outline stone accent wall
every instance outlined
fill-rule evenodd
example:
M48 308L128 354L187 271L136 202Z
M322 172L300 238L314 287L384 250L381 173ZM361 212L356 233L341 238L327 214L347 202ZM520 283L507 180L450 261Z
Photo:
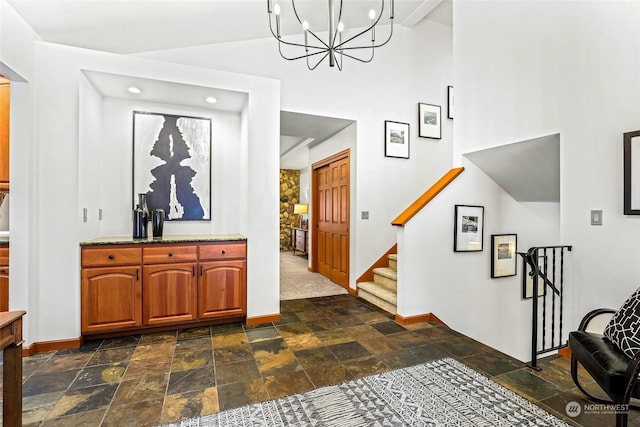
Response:
M291 251L291 229L292 225L297 225L299 220L298 215L293 214L295 204L299 203L300 191L300 170L292 170L280 169L280 251Z

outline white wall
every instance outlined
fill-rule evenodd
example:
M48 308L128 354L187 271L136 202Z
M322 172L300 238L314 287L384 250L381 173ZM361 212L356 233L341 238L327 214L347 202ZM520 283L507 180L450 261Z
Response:
M276 42L273 38L147 53L145 57L174 62L277 78L282 82L281 110L356 120L358 124L356 147L352 163L357 170L352 186L357 185L357 198L351 208L353 213L365 210L370 211L370 219L366 221L352 219L352 273L350 285L355 288L355 279L395 243L396 235L390 222L450 167L452 152L452 121L444 118L441 140L417 138L417 103L424 102L443 106L442 113L446 117L447 86L452 84L452 28L425 19L411 29L396 25L391 43L377 50L374 59L369 65L345 60L343 72L323 64L313 71L307 71L305 63L286 61L279 56ZM411 125L410 160L384 157L384 120L405 122Z
M211 221L166 221L164 231L165 235L220 233L237 233L242 229L238 213L242 207L239 184L241 179L235 178L235 173L246 159L240 156L240 113L234 113L147 102L133 102L125 99L105 98L102 104L102 128L97 128L91 138L99 145L90 153L100 160L100 174L97 181L101 183L102 198L97 203L90 206L90 211L95 215L100 207L104 210L101 225L101 235L107 236L128 235L132 233L131 199L132 163L132 119L133 111L146 111L208 118L212 120L211 187ZM81 192L84 187L88 194L94 189L89 185L81 183ZM80 145L85 146L85 140Z
M125 148L131 134L119 124L131 106L113 99L102 99L81 72L85 69L243 92L248 93L249 101L241 113L217 115L219 134L225 141L215 141L213 181L218 191L219 222L178 230L184 232L240 232L248 236L248 317L279 313L278 237L279 83L272 80L156 62L138 58L103 53L26 40L24 54L31 55L25 62L32 62L30 81L11 86L19 101L14 112L12 99L12 131L15 117L18 133L12 134L11 185L12 194L11 253L11 308L27 309L28 317L25 326L27 343L76 338L80 335L79 288L79 241L105 234L129 235L131 231L130 218L130 161ZM110 182L128 183L125 195L114 196ZM105 207L105 220L100 224L97 219L97 207ZM88 223L82 223L82 209L86 205L89 209ZM0 30L3 40L8 34L4 25ZM250 217L242 212L262 212ZM184 111L181 107L171 106L172 111ZM237 156L224 163L224 156ZM232 196L226 185L236 190Z
M639 249L636 242L640 239L639 217L623 216L622 133L639 129L640 89L640 3L620 1L597 2L481 1L454 2L454 58L456 66L456 155L466 152L558 132L561 136L561 164L560 243L573 245L571 315L566 318L569 327L576 327L580 317L590 309L601 306L617 307L640 283ZM590 209L603 209L603 226L590 226ZM503 308L513 304L500 305L488 297L477 302Z
M530 246L556 244L559 233L559 205L555 203L518 203L466 158L464 162L465 171L449 186L403 227L398 227L398 303L398 313L406 317L433 313L451 328L521 360L528 360L530 353L531 300L521 300L521 282L522 278L521 257L516 257L517 276L491 279L491 234L517 234L517 251L525 252ZM479 252L453 252L454 212L455 204L484 206L483 250Z

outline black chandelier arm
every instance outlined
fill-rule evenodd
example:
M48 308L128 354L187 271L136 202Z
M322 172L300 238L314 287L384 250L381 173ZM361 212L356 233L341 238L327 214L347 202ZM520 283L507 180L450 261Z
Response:
M340 7L338 17L338 24L335 29L333 36L333 37L330 41L330 46L335 46L335 42L338 36L339 31L338 30L339 24L341 23L342 19L342 7L343 3L342 0L340 0ZM331 33L330 35L329 33L329 37L332 37ZM341 67L338 67L340 71L341 71Z
M302 55L294 57L288 57L283 54L282 49L282 44L279 44L279 52L282 58L288 60L292 61L295 60L318 55L325 53L329 51L328 49L324 49L320 50L317 52L310 53L306 53ZM321 49L319 48L314 48L317 49Z
M320 58L313 67L311 65L310 67L309 58L312 55L307 55L306 58L307 66L310 71L311 71L315 70L317 66L325 60L330 53L329 49L325 51L325 55ZM322 52L318 52L321 53L323 53Z
M303 26L303 22L300 18L295 5L295 0L291 0L292 6L294 13L295 16L301 26ZM314 32L310 30L305 30L309 33L319 42L323 45L328 49L330 46L317 36Z
M375 26L375 24L369 27L353 36L344 41L334 48L339 49L349 49L366 48L371 46L357 47L345 47L346 44L372 30ZM391 19L390 32L388 38L382 43L373 46L375 47L379 47L383 46L389 42L393 33L393 19Z
M368 30L366 30L344 42L337 46L336 45L336 49L343 50L365 49L370 48L376 48L381 47L387 44L391 40L393 33L393 20L392 22L390 32L387 38L384 42L377 44L373 45L353 46L343 46L348 42L365 33Z
M272 35L279 43L283 43L292 46L308 48L315 49L329 49L329 46L313 32L309 30L308 31L311 35L323 45L322 47L311 45L306 45L301 43L291 42L284 40L282 36L279 37L273 30L271 16L269 16L269 28Z
M352 59L359 61L359 62L368 63L372 61L374 57L374 49L371 49L371 56L370 58L365 60L341 51L339 52L340 54Z

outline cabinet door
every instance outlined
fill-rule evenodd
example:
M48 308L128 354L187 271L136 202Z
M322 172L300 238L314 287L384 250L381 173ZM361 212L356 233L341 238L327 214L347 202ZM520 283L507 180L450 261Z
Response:
M246 260L229 260L200 263L201 275L198 287L198 318L213 318L234 315L246 315Z
M195 273L196 263L183 263L181 264L163 264L144 266L143 295L143 319L145 325L157 325L196 320L196 277Z
M0 311L9 311L9 267L0 267Z
M106 267L102 268L86 268L82 270L81 299L81 311L82 333L102 332L142 326L141 280L139 267Z

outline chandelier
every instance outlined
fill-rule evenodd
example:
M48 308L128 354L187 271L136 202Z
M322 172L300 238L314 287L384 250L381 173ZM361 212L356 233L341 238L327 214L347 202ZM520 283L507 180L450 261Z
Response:
M380 11L378 15L374 9L369 10L369 26L363 30L353 35L345 36L345 28L342 20L343 0L338 0L337 20L334 0L328 0L328 28L326 41L319 37L310 27L308 21L302 20L296 6L296 0L291 0L294 15L303 31L304 43L283 39L281 32L281 9L278 3L272 4L272 0L267 0L270 31L277 40L280 55L287 60L306 59L308 70L313 70L328 57L330 67L337 66L341 71L343 56L365 63L371 62L374 56L374 50L388 43L393 33L394 5L394 0L380 0ZM387 38L382 42L376 41L376 26L380 21L384 11L385 3L389 3L389 9L388 20L390 24L390 30ZM285 50L298 50L298 53L290 56L283 52L283 46L287 46Z

